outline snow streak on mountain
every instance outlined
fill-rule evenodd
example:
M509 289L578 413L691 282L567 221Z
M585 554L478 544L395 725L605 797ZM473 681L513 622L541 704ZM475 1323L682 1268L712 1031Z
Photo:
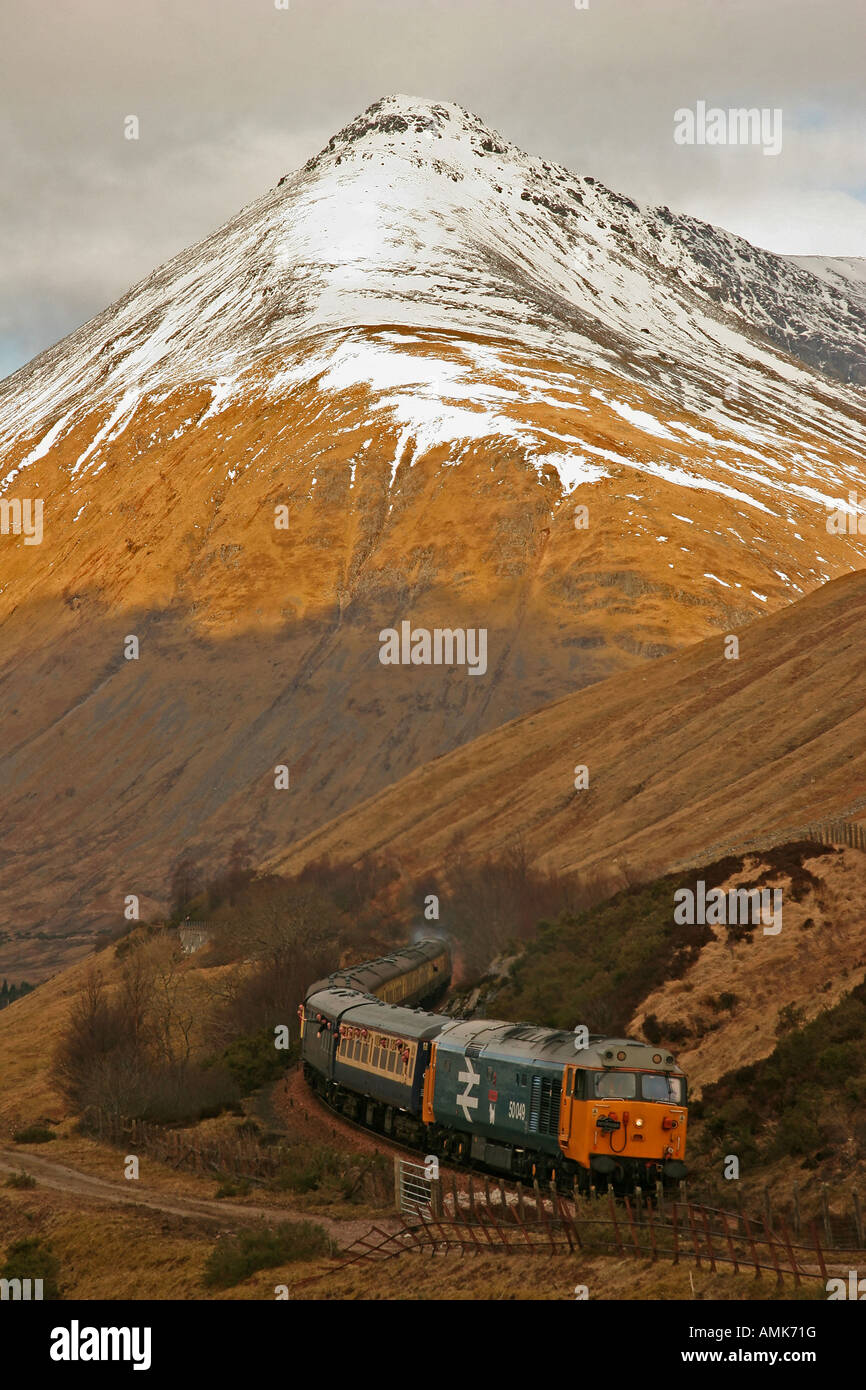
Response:
M10 378L0 390L0 444L17 455L3 488L67 436L83 412L104 404L107 414L69 470L73 479L103 466L108 450L144 406L152 410L180 384L209 382L212 405L190 424L199 425L251 391L288 396L303 382L314 382L322 393L359 385L421 445L501 435L525 442L530 455L549 454L566 488L621 459L585 445L574 384L555 371L521 370L508 355L509 346L615 374L624 386L656 394L661 419L635 410L628 388L603 404L676 455L685 439L721 455L717 472L736 471L742 453L762 491L779 483L762 453L788 452L785 484L824 501L852 480L829 469L819 447L794 456L785 447L788 430L806 424L857 450L863 438L812 372L855 383L866 382L866 310L850 279L758 250L735 236L662 208L647 211L591 178L524 154L456 105L393 97L375 103L294 175L199 245L173 259L104 313ZM272 356L330 330L387 324L475 339L466 357L406 355L404 338L328 338L275 373ZM532 430L522 417L537 398L563 406L562 436ZM684 405L700 410L708 427L698 440L675 416Z

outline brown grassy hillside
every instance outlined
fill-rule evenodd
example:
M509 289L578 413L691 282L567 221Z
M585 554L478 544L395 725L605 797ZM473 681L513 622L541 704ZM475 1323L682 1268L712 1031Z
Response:
M341 859L385 847L413 869L446 862L456 843L471 857L496 852L519 836L530 859L561 871L621 868L623 879L657 876L682 861L701 862L730 848L847 811L866 809L866 711L861 674L866 664L866 571L833 581L789 608L738 631L739 660L726 660L723 634L649 665L625 679L616 677L561 700L435 761L273 859L276 866L295 866L325 852ZM581 763L589 768L589 789L574 790L574 767Z
M499 344L494 368L489 342L369 329L317 341L259 364L242 401L212 412L213 390L192 383L155 402L145 397L119 435L94 444L110 416L96 407L21 475L46 503L42 547L2 537L0 692L3 860L0 870L0 968L15 978L34 977L82 952L92 931L118 917L126 893L138 895L143 916L162 907L174 855L191 843L218 861L237 834L249 837L258 859L284 852L305 834L429 762L526 711L786 604L822 579L862 563L863 536L828 536L824 506L793 491L780 508L774 475L737 476L737 444L716 447L700 441L701 415L601 370L574 367ZM540 431L554 452L533 457L525 444L491 435L437 444L408 438L375 389L357 383L322 391L316 379L275 397L266 383L316 351L330 353L334 371L366 349L384 359L397 339L401 369L417 360L421 376L457 367L471 394L504 390L510 429ZM379 631L405 619L424 627L485 627L489 666L483 678L445 667L385 667L379 663ZM806 414L773 421L794 477L805 454L828 450L842 471L860 467L855 455ZM606 452L604 475L566 495L552 458L579 457L583 446ZM503 815L527 792L503 769ZM14 469L39 442L34 437L7 449L3 467ZM677 441L654 433L658 415L682 427ZM275 792L273 768L290 767L291 789ZM126 636L139 637L139 660L123 659ZM289 530L274 528L275 506L289 506ZM550 782L567 793L569 757ZM575 527L577 506L587 506L587 527Z

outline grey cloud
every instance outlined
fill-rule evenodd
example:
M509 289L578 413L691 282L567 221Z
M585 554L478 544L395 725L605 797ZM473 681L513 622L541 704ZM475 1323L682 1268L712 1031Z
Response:
M864 12L861 0L835 0L830 7L803 0L595 0L582 12L568 0L297 0L284 12L265 0L90 0L67 7L45 0L4 0L0 22L3 77L0 105L3 157L0 228L0 373L10 370L110 302L169 255L202 236L318 150L332 134L378 96L396 91L461 102L526 150L547 155L646 202L662 203L718 222L772 249L798 253L866 255L866 210L862 156ZM775 161L753 149L697 150L673 145L673 111L700 98L716 105L782 107L785 124L784 153ZM123 140L123 120L132 113L142 122L139 142Z

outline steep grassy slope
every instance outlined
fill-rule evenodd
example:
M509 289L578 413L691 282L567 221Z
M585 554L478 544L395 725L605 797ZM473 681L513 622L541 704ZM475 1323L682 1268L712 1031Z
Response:
M520 955L502 986L493 986L484 1002L485 1013L506 1018L523 1018L569 1029L582 1022L592 1031L639 1035L674 1047L696 1093L723 1074L772 1053L785 1026L811 1018L842 999L866 964L866 929L860 908L866 886L866 855L861 851L800 842L751 855L734 856L620 892L606 903L546 925ZM708 890L758 887L782 891L778 933L740 923L680 925L675 919L676 892L684 887L695 891L699 879Z
M409 772L523 712L715 631L721 634L791 594L776 567L804 589L816 582L815 552L836 572L858 559L859 537L828 537L815 507L792 527L759 513L762 545L744 542L743 504L712 491L684 490L667 476L618 469L565 495L554 464L526 468L525 449L478 439L457 463L443 445L401 462L401 435L396 423L369 425L373 398L360 385L336 394L323 427L321 398L312 385L286 405L231 406L187 433L184 422L207 414L208 394L185 392L135 417L92 488L68 486L66 469L96 428L90 421L41 463L40 486L48 500L45 540L39 549L5 537L1 693L4 856L0 872L0 920L10 939L0 949L2 968L18 978L67 959L136 892L144 915L163 906L172 859L187 844L220 854L240 833L263 859ZM384 667L379 662L379 632L406 619L420 627L485 627L488 671L478 678L457 667ZM649 462L667 450L593 397L612 394L610 378L570 374L583 432ZM545 429L561 430L566 408L527 400L509 409ZM444 349L434 341L407 344L407 355L426 370ZM290 767L291 790L274 790L275 765ZM677 459L699 467L699 446L683 445ZM277 505L289 506L289 530L274 527ZM125 638L139 638L139 659L124 660ZM587 506L587 528L574 526L577 506Z
M628 679L613 678L541 709L418 771L273 861L291 867L326 852L339 859L386 846L412 869L445 862L456 841L470 857L495 852L519 837L529 858L561 871L623 868L623 882L661 874L683 861L705 862L735 847L802 828L821 818L866 808L866 711L860 674L866 661L866 573L860 572L827 585L789 608L739 631L739 659L726 659L726 639L721 635L644 667ZM575 766L588 767L589 788L575 791Z

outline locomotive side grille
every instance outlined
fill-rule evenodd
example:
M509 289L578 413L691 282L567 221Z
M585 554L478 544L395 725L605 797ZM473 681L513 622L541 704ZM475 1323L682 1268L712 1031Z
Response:
M530 1109L529 1128L531 1132L537 1133L539 1128L539 1121L541 1094L541 1077L536 1075L532 1077L530 1100Z
M551 1135L558 1135L559 1116L561 1093L561 1082L557 1079L535 1075L532 1079L530 1101L529 1132Z
M542 1083L541 1091L540 1126L541 1132L550 1135L557 1135L558 1131L561 1089L561 1082L550 1078L545 1078Z

